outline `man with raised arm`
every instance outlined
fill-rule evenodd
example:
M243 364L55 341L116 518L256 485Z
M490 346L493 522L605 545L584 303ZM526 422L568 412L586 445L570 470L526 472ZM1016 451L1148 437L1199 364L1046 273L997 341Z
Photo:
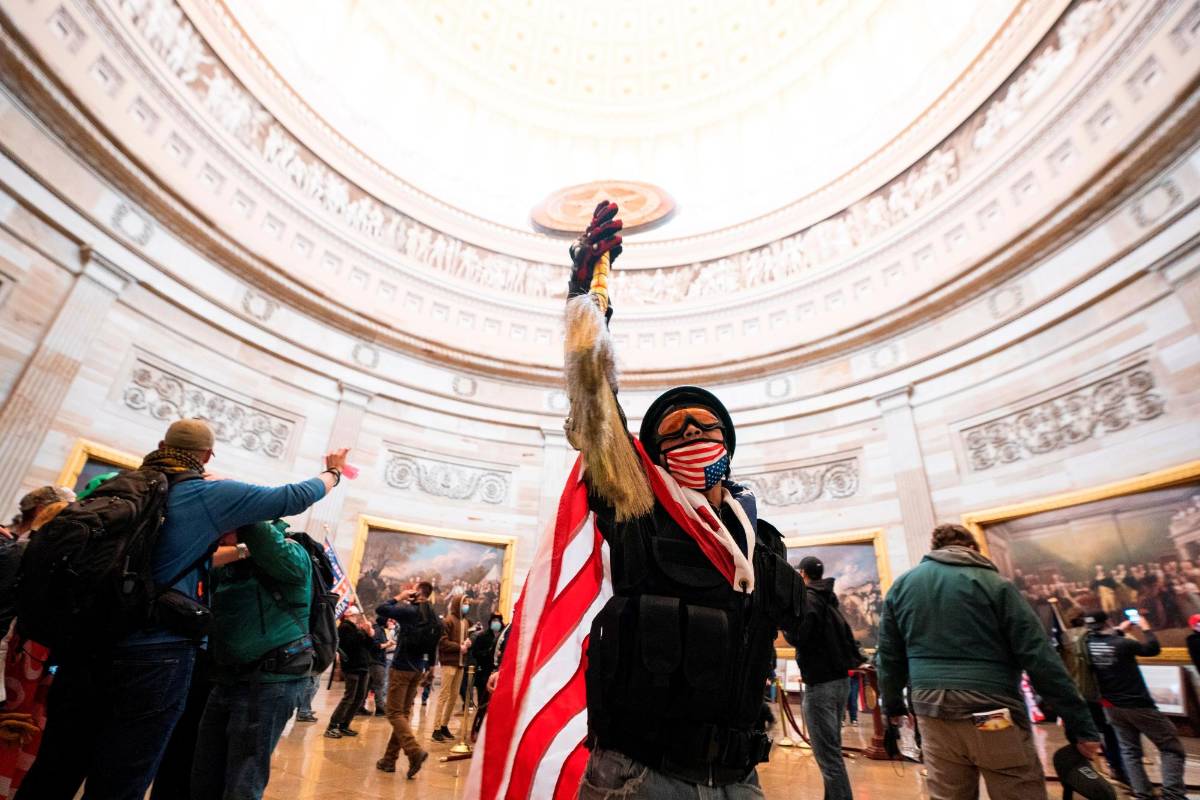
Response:
M605 289L607 269L622 251L617 205L606 201L598 206L588 229L573 246L567 318L567 377L571 406L567 437L583 456L588 505L609 548L613 594L591 624L586 677L589 758L578 797L587 800L618 796L625 799L695 797L698 784L716 789L707 796L735 799L761 797L755 766L767 760L770 746L762 691L774 668L776 630L797 625L803 602L803 584L788 563L779 531L758 517L754 496L730 478L736 435L729 412L715 395L699 387L670 388L649 406L637 438L630 436L616 396L616 381L607 324L612 312Z

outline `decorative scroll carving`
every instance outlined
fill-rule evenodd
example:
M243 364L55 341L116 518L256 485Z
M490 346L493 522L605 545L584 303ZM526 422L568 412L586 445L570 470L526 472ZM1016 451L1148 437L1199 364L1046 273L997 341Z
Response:
M1055 35L1012 77L1004 92L968 120L938 148L893 181L843 211L800 232L755 249L704 262L644 270L621 270L612 275L613 290L626 305L667 304L726 294L788 280L843 259L912 216L959 181L966 156L972 161L999 139L1061 78L1067 69L1130 4L1127 0L1085 0L1064 16ZM433 229L393 209L336 174L281 126L217 60L174 0L121 0L121 6L169 69L193 91L218 124L289 179L298 192L353 229L420 264L484 289L551 298L563 294L567 276L565 251L562 266L533 262L478 248Z
M968 454L971 471L982 471L1000 464L1011 463L1061 449L1159 417L1165 412L1165 400L1155 392L1154 376L1147 363L1143 362L1102 379L1023 409L965 429L960 433Z
M392 451L386 464L384 478L386 483L393 488L418 491L435 496L456 500L477 500L490 504L501 504L507 500L511 475L505 472L473 467L421 456Z
M142 247L147 245L154 230L153 224L145 214L127 202L122 201L115 210L111 221L112 227L121 232L131 240Z
M736 480L750 488L760 503L775 506L797 505L811 503L821 499L843 499L856 495L860 486L858 457L850 457L783 470L766 472L748 476L736 476Z
M295 428L295 421L249 405L197 384L190 379L172 374L155 365L139 360L135 365L123 394L123 402L127 407L164 421L172 421L185 418L202 418L210 423L218 442L252 452L260 452L277 460L287 452L289 441Z

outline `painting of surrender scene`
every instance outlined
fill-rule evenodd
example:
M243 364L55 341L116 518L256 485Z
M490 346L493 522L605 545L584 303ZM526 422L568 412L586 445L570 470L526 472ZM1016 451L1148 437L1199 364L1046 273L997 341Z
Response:
M1136 612L1155 630L1164 648L1182 648L1189 633L1188 618L1200 612L1200 484L1191 484L1124 494L979 525L993 559L1002 573L1011 578L1048 627L1052 618L1051 599L1057 602L1061 612L1070 607L1102 608L1117 622Z
M868 533L864 536L851 536L845 541L828 541L832 537L807 541L787 538L787 561L797 570L802 559L814 555L824 563L824 578L835 578L834 593L838 599L840 608L858 643L864 650L873 650L877 645L880 614L887 575L881 575L880 563L887 564L880 555L881 538Z
M506 615L511 569L512 539L494 536L495 540L481 541L464 534L434 533L392 529L366 523L356 586L361 604L368 612L406 587L421 581L429 581L435 587L434 608L440 616L446 614L451 598L466 597L470 606L467 617L470 622L486 624L491 613L498 612Z

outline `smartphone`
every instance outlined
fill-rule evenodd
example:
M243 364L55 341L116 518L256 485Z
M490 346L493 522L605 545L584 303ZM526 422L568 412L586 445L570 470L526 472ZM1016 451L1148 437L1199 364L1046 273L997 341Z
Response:
M1129 621L1136 625L1140 625L1142 621L1141 617L1137 609L1132 608L1123 610L1125 615Z

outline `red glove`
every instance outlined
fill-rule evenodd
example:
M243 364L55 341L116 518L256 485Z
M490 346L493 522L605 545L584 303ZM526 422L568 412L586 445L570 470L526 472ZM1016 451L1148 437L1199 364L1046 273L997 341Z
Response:
M595 265L604 253L610 253L610 264L615 261L622 251L622 238L618 233L623 227L622 221L616 218L619 206L609 201L602 201L596 208L588 228L571 246L570 252L573 263L573 269L569 287L569 297L589 292Z

